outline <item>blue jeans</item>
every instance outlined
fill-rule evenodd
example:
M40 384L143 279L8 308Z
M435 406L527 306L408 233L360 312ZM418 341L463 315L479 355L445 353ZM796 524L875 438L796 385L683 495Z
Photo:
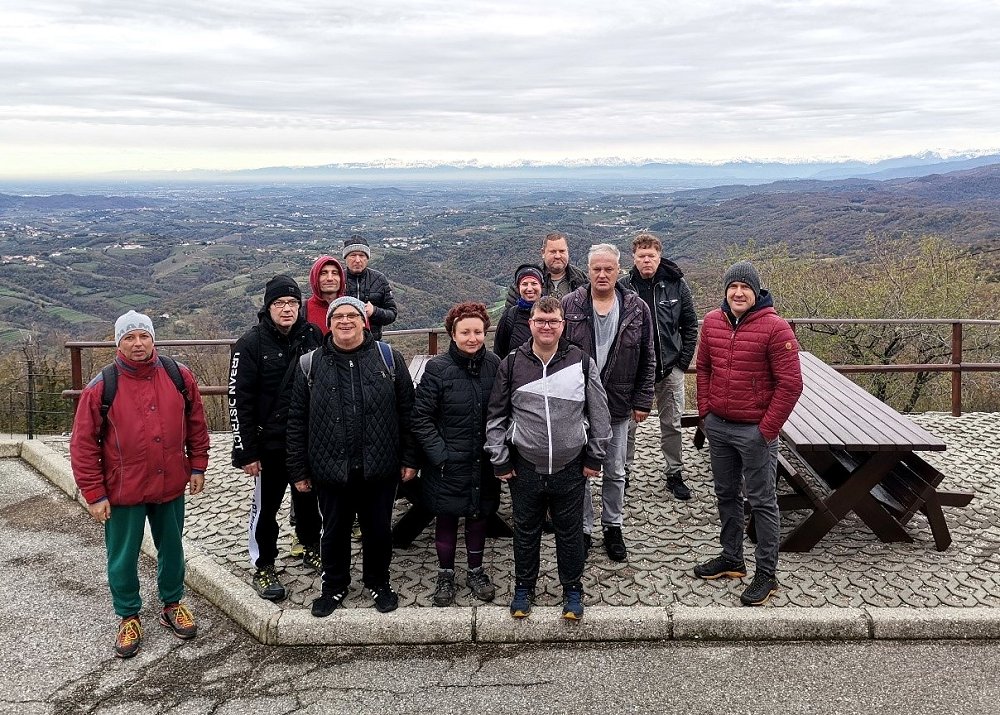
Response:
M612 434L603 465L602 484L602 526L622 526L624 513L625 485L625 466L629 427L634 422L631 418L611 424ZM593 501L590 497L589 482L583 506L583 532L589 534L593 531L594 519Z

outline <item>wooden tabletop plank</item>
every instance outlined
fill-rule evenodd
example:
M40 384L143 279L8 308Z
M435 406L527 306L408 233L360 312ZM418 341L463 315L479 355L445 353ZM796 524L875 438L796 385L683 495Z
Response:
M803 393L782 431L782 436L800 449L818 449L836 447L859 451L930 450L943 450L945 443L887 405L810 353L802 351L799 355L802 368Z

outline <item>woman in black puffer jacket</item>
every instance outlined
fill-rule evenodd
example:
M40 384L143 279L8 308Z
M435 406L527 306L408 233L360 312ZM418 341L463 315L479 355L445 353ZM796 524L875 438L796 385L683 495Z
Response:
M485 335L491 321L483 303L465 302L452 307L446 318L445 327L452 339L448 352L429 361L417 388L411 428L427 457L421 476L425 505L437 516L435 538L440 570L433 600L436 606L450 606L456 595L454 567L459 518L464 516L468 567L467 583L476 598L485 601L493 600L496 590L482 565L487 519L499 506L500 482L495 478L489 458L484 450L487 406L500 359L485 347Z

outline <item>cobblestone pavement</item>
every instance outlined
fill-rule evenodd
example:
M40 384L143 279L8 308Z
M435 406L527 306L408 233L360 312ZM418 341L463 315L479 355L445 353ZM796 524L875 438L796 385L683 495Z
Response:
M853 514L839 524L810 553L781 553L778 574L781 588L770 604L812 607L908 606L918 608L1000 606L1000 440L997 435L997 414L989 413L966 414L958 419L938 412L912 416L914 420L948 442L948 451L921 454L946 475L942 489L974 492L975 497L969 507L944 509L954 542L946 552L936 552L927 520L918 513L906 527L915 542L908 544L882 544ZM627 498L624 534L629 550L628 563L610 562L597 535L583 576L587 604L664 606L668 604L737 606L742 583L726 579L708 583L690 575L695 564L718 553L718 524L707 452L691 447L692 429L685 436L685 476L694 496L689 502L677 501L666 489L655 418L640 425L637 454ZM229 465L230 436L213 433L213 449L205 493L188 501L186 537L237 576L247 581L251 574L247 550L247 518L251 494L250 479ZM437 571L431 527L410 548L395 551L391 579L403 606L430 607ZM282 525L278 569L291 594L284 608L304 607L319 593L320 580L289 555L288 498L279 519ZM512 593L513 557L510 539L489 539L484 560L498 587L497 603L505 604ZM544 535L537 603L554 606L562 601L557 578L553 536ZM367 606L370 602L360 592L360 543L355 543L352 593L346 606ZM782 534L787 534L805 513L791 511L782 515ZM464 585L465 554L460 536L457 582ZM476 605L467 588L460 588L456 605ZM68 452L66 438L45 438L54 447ZM752 544L747 543L747 560L752 571ZM509 519L509 495L500 510ZM599 510L599 489L591 489ZM397 501L397 518L406 503Z

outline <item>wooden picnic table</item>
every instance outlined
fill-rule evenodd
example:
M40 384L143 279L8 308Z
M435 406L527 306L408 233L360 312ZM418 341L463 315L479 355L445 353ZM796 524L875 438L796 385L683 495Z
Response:
M786 446L813 475L832 489L822 497L785 458L780 459L779 472L792 487L794 494L779 495L779 507L784 511L804 509L811 511L780 544L783 551L808 551L839 522L852 511L884 542L913 541L904 527L918 510L926 515L938 550L945 550L952 541L941 506L966 506L974 495L936 490L944 475L915 452L946 450L946 443L885 404L810 353L799 352L804 390L781 434Z

